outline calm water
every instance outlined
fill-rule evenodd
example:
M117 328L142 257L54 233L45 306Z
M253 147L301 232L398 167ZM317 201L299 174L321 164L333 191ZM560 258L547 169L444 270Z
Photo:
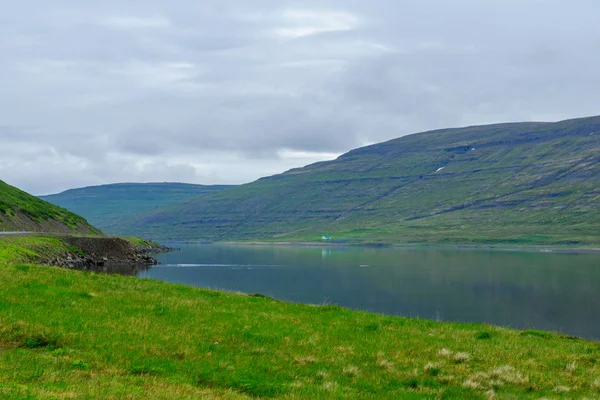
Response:
M159 255L162 265L140 272L137 276L201 287L262 294L288 301L316 304L335 304L350 308L395 315L452 321L482 322L512 327L556 331L600 341L600 254L569 254L448 249L400 249L243 246L183 245L181 251Z

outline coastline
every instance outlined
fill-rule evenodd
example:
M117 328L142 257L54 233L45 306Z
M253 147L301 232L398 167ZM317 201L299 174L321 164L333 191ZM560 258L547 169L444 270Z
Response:
M271 241L227 241L217 242L195 241L165 241L165 243L191 245L216 245L239 246L279 246L302 247L353 247L376 248L399 248L410 249L435 248L453 250L484 250L514 252L555 253L559 254L564 253L600 254L600 247L584 247L552 245L542 245L538 246L506 244L458 244L414 243L394 243L374 242L370 243L325 241L321 242Z
M64 235L44 233L19 233L0 235L0 247L6 247L10 253L10 249L20 249L11 254L13 261L30 262L42 265L62 267L68 269L123 273L129 266L132 271L158 264L158 261L151 255L175 250L157 243L137 238L128 237L90 236Z

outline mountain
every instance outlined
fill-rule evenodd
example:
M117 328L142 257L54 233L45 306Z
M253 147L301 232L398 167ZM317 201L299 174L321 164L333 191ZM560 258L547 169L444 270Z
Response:
M140 213L144 213L159 207L185 200L201 195L225 189L231 186L209 186L178 183L122 183L116 184L97 186L68 190L59 194L41 196L42 199L83 216L93 224L109 234L122 235L130 235L127 220Z
M137 234L155 238L218 241L243 240L296 241L318 241L325 235L337 240L394 242L556 244L599 245L600 239L600 116L552 123L513 123L440 130L412 135L354 150L333 161L318 163L157 210L137 219L131 227Z
M83 218L62 208L58 207L0 181L0 232L15 231L41 232L54 233L75 233L96 235L101 233L91 225Z

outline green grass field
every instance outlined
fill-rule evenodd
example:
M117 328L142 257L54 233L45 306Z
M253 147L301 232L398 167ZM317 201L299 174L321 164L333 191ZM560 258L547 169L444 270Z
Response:
M37 252L50 250L57 243L51 238L14 238L0 243L0 399L48 398L61 399L144 399L148 398L231 399L263 398L298 399L519 399L600 398L600 344L554 334L535 331L521 332L484 325L449 323L385 316L345 310L335 306L315 306L284 303L263 297L219 292L119 276L110 276L22 264Z

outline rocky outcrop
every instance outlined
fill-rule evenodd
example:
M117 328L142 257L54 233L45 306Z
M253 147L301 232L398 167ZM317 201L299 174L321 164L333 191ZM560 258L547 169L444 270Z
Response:
M109 237L83 237L65 236L60 239L65 243L67 250L62 254L44 258L40 261L44 264L72 269L136 275L140 270L159 263L149 254L171 250L162 246L146 246L138 248L125 239Z

